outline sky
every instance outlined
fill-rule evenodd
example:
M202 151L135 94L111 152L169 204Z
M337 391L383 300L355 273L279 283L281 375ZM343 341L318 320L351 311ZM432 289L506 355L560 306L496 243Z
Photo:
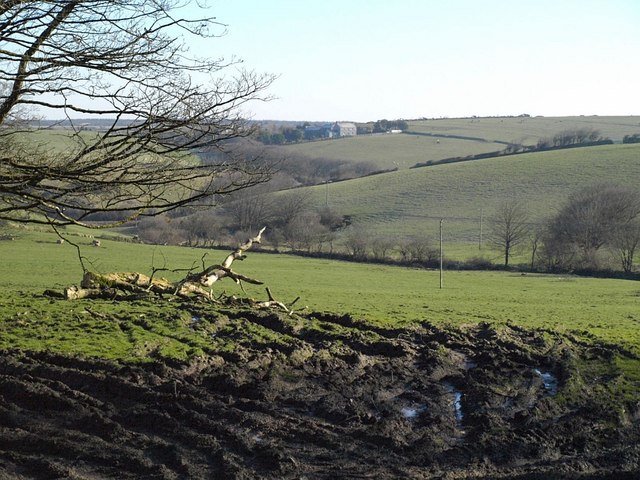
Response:
M380 119L399 119L515 115L523 114L553 116L580 115L640 115L640 0L210 0L205 11L227 26L225 35L194 46L198 53L213 57L240 57L245 68L278 76L268 92L274 100L252 104L248 110L254 119L329 121L370 121Z

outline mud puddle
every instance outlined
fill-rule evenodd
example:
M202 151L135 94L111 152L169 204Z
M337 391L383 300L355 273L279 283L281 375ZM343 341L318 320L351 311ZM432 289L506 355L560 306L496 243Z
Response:
M427 405L411 405L409 406L405 406L400 409L404 418L408 420L415 420L423 413L427 410Z
M463 424L464 416L462 409L462 392L456 390L454 386L448 383L446 386L448 392L451 396L451 403L452 403L457 427L461 429L463 428Z
M539 376L542 380L544 389L549 396L555 396L558 392L558 377L551 372L547 371L542 371L539 369L534 369L535 374Z

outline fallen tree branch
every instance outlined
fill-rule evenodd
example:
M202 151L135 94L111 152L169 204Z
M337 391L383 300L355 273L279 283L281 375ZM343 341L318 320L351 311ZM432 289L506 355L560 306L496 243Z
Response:
M235 260L243 260L247 257L243 253L250 249L254 243L260 244L262 235L267 227L263 227L255 237L248 239L245 243L240 245L235 251L228 255L222 264L209 267L202 273L199 280L203 285L210 286L217 281L227 276L233 278L238 284L240 280L255 284L263 284L260 281L243 276L232 271L231 266Z
M226 257L222 264L213 265L205 268L203 255L203 272L189 272L186 277L175 283L169 281L163 278L153 278L155 274L162 269L154 269L152 276L145 275L138 272L119 272L103 274L85 271L80 287L74 286L67 288L64 293L64 297L69 300L86 298L119 299L123 298L122 292L126 292L128 298L132 294L136 297L143 297L151 295L169 295L184 298L196 298L215 302L211 287L216 282L227 277L233 280L242 287L242 282L261 285L261 281L236 272L231 267L235 260L242 260L246 257L245 252L255 244L261 243L262 235L267 227L263 227L256 236L250 238ZM270 302L278 303L270 296Z
M289 305L285 305L285 304L279 301L275 300L269 288L267 286L266 290L269 300L262 302L255 302L254 305L258 308L270 308L277 307L283 310L290 315L294 314L292 307L301 297L296 297Z

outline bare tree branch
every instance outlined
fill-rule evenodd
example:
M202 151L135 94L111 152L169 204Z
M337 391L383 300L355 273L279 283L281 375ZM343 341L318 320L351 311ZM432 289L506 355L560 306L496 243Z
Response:
M530 236L530 225L527 220L529 216L525 205L521 200L513 199L504 202L499 205L491 220L491 227L490 240L495 246L503 251L504 255L504 265L508 266L514 248L523 243Z
M214 204L216 197L267 181L273 171L262 157L247 158L234 152L232 140L252 133L242 109L251 101L268 99L264 94L274 77L240 69L238 60L195 58L189 51L186 38L212 39L224 33L224 26L211 17L183 18L179 9L188 3L180 0L98 0L54 1L5 1L0 3L0 219L37 223L76 224L98 227L112 226L141 216L162 214L188 204ZM85 132L78 118L105 119L104 128L98 132ZM54 131L27 115L44 114L64 119ZM217 161L203 160L197 154L213 150L223 153Z

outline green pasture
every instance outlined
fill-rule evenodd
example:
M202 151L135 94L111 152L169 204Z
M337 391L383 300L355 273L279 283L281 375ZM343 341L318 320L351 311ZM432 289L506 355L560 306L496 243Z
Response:
M44 153L52 154L50 153L62 154L78 150L86 145L91 145L101 138L102 133L95 131L80 131L76 133L69 129L59 128L46 129L17 132L11 135L11 138L28 146L32 149L36 149ZM170 158L187 163L192 163L199 158L189 152L172 152L164 158ZM149 153L139 155L140 161L155 161L156 155ZM118 137L114 134L111 138L115 141Z
M575 117L511 117L410 120L408 134L377 134L302 143L281 147L281 152L286 156L294 159L298 156L313 158L323 158L353 162L372 162L380 169L406 168L428 161L504 150L507 143L534 145L541 139L551 137L565 130L590 129L599 131L602 136L621 144L624 135L640 133L640 116L617 117L597 116L579 116ZM450 138L446 136L462 136L470 139Z
M595 116L578 116L576 117L511 117L443 119L417 120L409 121L409 131L442 135L457 135L482 138L489 142L496 141L532 145L536 144L539 139L552 137L556 134L566 130L587 129L597 130L604 138L610 138L615 142L621 142L625 135L640 133L640 116L619 117Z
M529 209L532 223L538 223L554 215L570 193L583 187L602 182L637 187L640 176L640 144L627 144L549 151L418 168L306 188L314 204L318 207L329 206L341 214L351 216L354 223L365 227L374 235L421 235L429 237L435 242L438 236L440 218L444 218L444 239L449 248L467 244L471 251L479 243L481 220L485 234L489 231L491 216L501 202L517 199L524 201Z
M58 129L52 128L19 133L11 136L16 140L28 144L30 148L38 147L42 151L48 153L63 153L76 146L79 141L89 142L93 142L99 137L99 133L90 131L82 131L78 133L76 138L73 137L73 132L67 129Z
M379 169L406 169L418 163L452 157L462 157L480 153L493 152L503 150L506 145L489 142L470 140L439 138L419 135L401 134L376 134L295 144L282 147L281 151L284 156L291 157L302 156L312 158L323 158L353 162L371 162Z
M441 290L438 271L352 263L249 252L246 260L233 266L239 272L264 281L277 299L287 303L299 296L298 309L346 314L388 328L406 326L425 321L440 325L472 325L483 321L497 326L509 324L532 328L547 328L574 334L588 341L596 340L620 344L640 354L640 284L633 281L585 278L553 275L534 275L504 272L469 272L445 271ZM213 306L194 306L191 310L178 308L175 302L112 302L103 300L63 301L41 296L45 289L61 290L72 284L78 284L82 275L74 246L56 244L54 234L22 231L14 241L0 241L0 348L42 349L110 358L146 360L151 354L169 357L185 358L215 349L232 348L240 326L232 321L219 323L221 316ZM176 269L200 265L203 259L207 265L220 262L228 252L165 246L159 247L103 240L100 248L91 247L89 237L69 236L71 240L79 244L89 267L95 271L138 271L149 274L152 266ZM245 291L229 280L215 285L215 292L266 299L263 286L245 285ZM260 342L288 341L254 325L251 330ZM161 272L162 276L175 280L185 273ZM194 315L206 319L195 328L193 324Z

